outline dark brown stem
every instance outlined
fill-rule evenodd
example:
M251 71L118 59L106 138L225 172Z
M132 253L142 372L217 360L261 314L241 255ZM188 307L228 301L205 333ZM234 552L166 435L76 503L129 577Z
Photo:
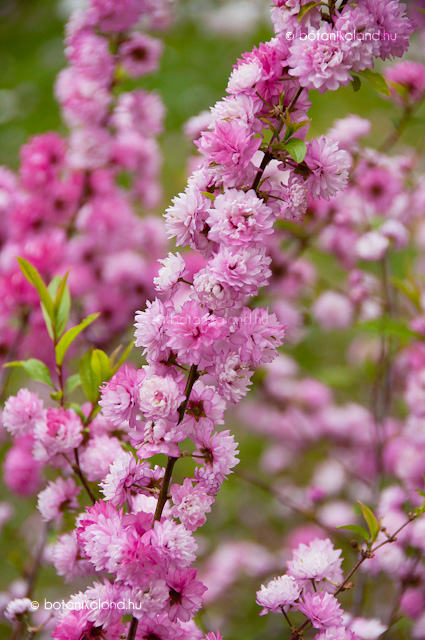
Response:
M74 449L75 461L75 465L71 465L81 482L89 497L93 504L95 504L96 500L81 469L80 466L78 448Z
M273 154L266 152L250 189L257 190L258 187L265 169L273 158ZM287 111L290 112L294 109L295 105L299 98L303 90L303 87L300 87L292 100L290 104L287 108ZM277 128L277 134L279 135L282 130L285 122L281 120ZM270 143L272 143L276 137L273 133Z

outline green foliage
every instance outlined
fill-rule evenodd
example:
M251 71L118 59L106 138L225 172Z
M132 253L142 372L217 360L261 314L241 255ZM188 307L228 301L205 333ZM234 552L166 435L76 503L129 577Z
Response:
M304 141L296 138L291 138L285 143L284 147L295 161L295 162L300 163L304 160L307 150L306 145Z
M390 96L391 92L386 80L381 74L370 69L366 69L358 72L361 76L368 80L375 90L382 94L386 96Z
M27 360L21 361L16 361L10 362L5 364L4 367L19 367L23 368L28 375L34 380L45 384L55 389L55 386L51 378L49 370L47 366L41 361L37 359L32 358Z
M55 348L56 361L59 366L62 365L65 355L67 351L71 345L81 332L99 317L100 313L94 313L89 316L76 326L68 330L60 339L58 343Z

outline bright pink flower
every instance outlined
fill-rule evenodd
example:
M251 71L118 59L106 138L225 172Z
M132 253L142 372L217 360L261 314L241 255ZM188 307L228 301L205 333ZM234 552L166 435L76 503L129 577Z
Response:
M206 522L206 513L211 512L211 506L214 502L214 498L207 494L202 485L197 484L193 487L193 481L186 477L182 485L175 484L171 486L170 492L174 505L172 512L175 517L179 518L182 524L190 531L194 531Z
M94 506L87 509L86 512L80 515L77 520L77 539L85 555L94 566L97 571L107 570L113 572L116 568L116 560L110 555L114 553L113 544L122 537L123 525L121 512L117 512L110 502L106 502L98 501Z
M152 302L147 302L146 311L136 311L135 324L136 329L135 334L136 339L135 345L144 348L143 353L149 363L162 361L166 362L170 354L170 350L167 345L168 337L166 330L166 322L168 311L168 307L157 298Z
M122 451L113 462L111 466L108 474L100 485L106 501L110 501L115 507L120 507L133 496L142 491L141 487L149 487L155 475L155 482L158 483L163 474L163 469L159 468L162 473L156 473L150 467L149 463L145 462L140 463L136 460L131 452L126 451Z
M304 38L296 37L290 48L290 56L288 60L289 70L289 75L296 77L302 86L308 89L316 89L323 93L328 90L335 90L342 86L347 86L352 80L350 73L351 67L345 59L341 43L331 38L332 28L329 24L325 24L318 29L309 31L309 34L314 34L314 38Z
M337 599L331 594L327 592L322 592L318 593L304 593L298 605L299 610L310 620L314 628L318 629L322 629L327 627L340 626L342 622L342 613L341 606Z
M264 201L257 197L254 191L245 192L235 189L231 189L217 196L214 201L214 207L209 210L209 215L206 221L210 229L208 235L209 239L219 243L238 246L263 242L265 235L271 234L274 221L274 215L270 208L265 205Z
M45 521L55 520L57 524L61 521L64 512L77 509L79 505L77 498L81 490L76 484L73 478L64 479L60 477L53 481L49 482L47 486L38 496L38 500L37 507L40 512L42 519Z
M14 436L24 435L33 429L37 420L43 416L43 403L36 393L30 392L27 388L23 388L18 391L17 396L10 396L6 401L2 415L2 422L7 431Z
M80 458L80 465L83 472L88 480L97 482L103 479L107 475L110 466L116 458L121 448L121 444L119 438L102 435L96 435L88 441L86 447L81 451Z
M4 479L5 483L9 489L21 496L29 496L34 494L39 490L40 480L41 463L34 459L32 452L34 440L31 436L22 436L17 438L14 444L7 453L4 464Z
M195 142L201 154L205 156L211 170L218 181L230 187L239 185L251 177L252 172L247 173L250 162L254 154L259 148L261 140L254 137L250 130L235 121L217 122L214 131L203 133L199 140Z
M403 104L407 103L412 104L419 102L425 97L425 66L415 61L402 61L388 68L385 74L391 85L393 82L395 86L392 90L392 95L396 102Z
M209 313L197 303L194 301L187 301L183 305L180 313L176 313L169 316L167 320L166 330L168 335L168 340L167 344L172 351L177 354L178 359L183 363L200 365L200 363L205 361L206 357L211 354L214 346L219 340L225 337L228 332L227 326L225 320Z
M307 177L307 184L312 194L313 198L323 198L327 201L339 191L345 188L348 178L348 171L350 167L350 156L344 150L340 150L337 143L333 142L328 142L323 135L319 139L315 139L308 143L307 148L307 153L305 157L305 162L312 173Z
M235 318L235 323L231 325L231 330L229 342L239 349L239 353L242 361L257 366L273 361L277 354L276 348L282 345L284 336L284 328L277 320L275 314L269 314L267 310L263 308L257 308L252 310L244 306L239 316Z
M220 352L214 360L214 366L209 370L216 376L218 391L229 401L235 403L239 402L248 392L248 388L252 383L250 379L253 373L246 365L239 354L231 352Z
M140 389L138 403L140 409L147 419L169 418L172 419L176 416L178 408L185 398L178 385L174 379L169 375L165 376L153 375L152 377L145 379Z
M93 565L87 560L81 559L80 554L80 548L77 542L75 531L72 531L70 534L66 533L59 536L53 546L49 550L48 557L53 563L56 571L58 575L64 577L65 582L69 583L76 577L83 577L93 572Z
M118 372L102 387L99 404L102 408L103 415L113 424L118 426L123 422L129 422L130 426L134 426L138 408L137 404L141 386L146 375L144 369L136 370L126 366Z
M271 273L269 266L271 262L271 258L266 255L265 249L257 247L228 247L222 244L219 251L210 262L210 269L211 273L223 287L227 287L231 289L235 298L235 303L241 302L244 297L256 295L259 287L267 285Z
M48 408L43 417L38 419L35 426L34 433L36 438L34 452L34 457L39 460L43 461L53 457L58 454L71 454L73 449L77 448L81 443L83 439L82 431L83 427L80 417L71 409L53 408Z
M112 118L113 124L120 130L128 130L137 132L144 136L159 135L163 129L163 120L165 116L165 108L160 96L154 92L148 92L140 89L135 90L130 93L122 93L119 97Z
M161 522L155 522L154 526L150 534L150 539L152 547L159 555L165 566L181 570L187 569L196 558L197 543L191 534L182 524L178 524L171 520L165 520Z
M193 386L182 423L182 425L188 433L192 432L196 429L203 427L208 428L212 431L215 426L224 424L224 412L226 405L224 398L219 394L213 386L206 386L201 380L197 380Z
M138 77L150 73L157 70L159 64L159 60L162 53L163 45L160 40L138 32L134 32L123 43L119 48L118 55L122 65L126 72L132 77Z
M228 430L211 434L208 429L202 428L196 432L194 439L197 446L196 453L205 456L205 465L211 467L216 479L220 484L224 481L225 477L231 473L231 469L240 462L236 456L239 452L237 448L238 444Z
M65 163L65 142L56 132L50 132L36 136L28 143L23 146L21 150L21 159L20 174L23 187L31 191L42 190L50 188L52 184L57 178Z
M166 208L165 221L168 238L176 238L176 246L185 246L189 244L194 248L201 250L205 249L208 243L206 220L211 202L206 196L202 194L199 188L193 184L189 184L184 192L173 198L171 207Z
M202 605L202 595L207 589L200 581L195 580L197 573L196 569L190 569L185 571L176 570L167 576L167 584L170 588L170 608L168 613L171 621L175 621L179 619L187 622L193 617L194 613L200 609Z

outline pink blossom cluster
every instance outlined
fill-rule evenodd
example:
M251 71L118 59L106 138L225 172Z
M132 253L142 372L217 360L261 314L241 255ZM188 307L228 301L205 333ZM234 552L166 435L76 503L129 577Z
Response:
M36 393L24 388L7 400L3 414L4 427L16 439L5 460L7 486L24 496L41 488L43 471L52 466L57 475L38 494L38 509L44 522L54 522L61 532L47 554L64 581L93 578L94 584L71 596L65 614L55 621L54 640L81 640L101 636L109 640L203 638L193 618L202 606L206 587L194 567L199 547L194 534L205 522L222 484L238 463L238 444L223 420L227 405L236 405L247 395L255 370L262 365L266 371L256 398L239 412L246 424L273 438L273 446L263 454L264 467L277 473L327 438L329 453L301 495L298 510L310 508L315 527L297 533L301 539L287 564L287 572L261 588L256 597L264 612L298 612L317 631L316 640L354 640L367 637L360 629L371 621L345 615L337 598L344 585L341 552L316 532L346 524L347 505L361 483L372 483L385 471L403 486L380 496L389 531L396 531L405 497L410 500L423 464L418 454L423 380L421 350L403 352L406 402L413 407L408 421L380 417L359 403L338 404L330 385L299 373L293 359L277 354L285 335L295 344L313 321L325 329L346 329L358 318L372 320L388 309L388 301L375 296L376 278L361 267L364 262L383 261L389 251L399 251L408 243L418 221L411 203L421 201L421 185L413 180L414 160L361 148L359 139L368 133L368 123L354 116L337 123L328 135L307 141L308 89L331 90L348 82L348 74L372 67L373 58L403 54L411 28L398 1L345 3L330 22L314 6L298 24L296 17L305 2L277 2L272 11L276 36L241 57L231 74L226 97L213 107L195 143L200 154L185 191L175 198L165 214L167 236L198 254L192 262L182 254L169 253L158 272L148 271L158 296L135 314L135 339L147 363L139 368L123 367L101 388L100 415L93 406L48 408ZM130 76L154 69L159 53L158 43L139 33L126 33L143 12L156 16L157 5L143 0L92 0L89 9L72 20L67 37L70 66L58 80L57 91L72 133L64 155L90 184L88 196L73 223L72 246L89 228L103 244L106 237L124 247L139 246L138 223L128 228L117 198L116 167L134 174L134 194L146 198L155 176L149 176L138 155L153 141L136 118L140 106L147 119L160 111L143 110L136 94L122 94L115 105L110 101L116 60ZM386 43L344 51L287 41L285 28L343 29L352 21L359 30L400 29L398 46ZM300 255L311 238L349 271L344 290L320 290L312 260L285 251L293 228L303 231ZM400 580L408 578L406 545L422 535L419 520L416 528L370 559L372 571L382 572L399 554ZM259 548L243 544L232 548L235 564L256 574L274 563L266 552L250 563L242 556ZM129 266L132 276L148 273L113 252L112 276ZM21 598L8 605L8 620L18 621L28 613L28 602ZM171 474L181 458L187 458L191 471L180 483ZM403 606L418 613L420 596L416 591ZM63 525L63 513L76 510L75 529ZM77 480L81 482L92 506L82 507ZM309 299L312 314L301 314L295 303ZM226 567L225 584L232 581L237 569ZM119 309L108 285L107 302ZM219 632L206 634L206 640L222 640ZM158 453L167 456L166 465L158 465ZM270 312L262 289L268 285ZM115 51L105 49L106 33ZM377 449L376 438L382 437L386 445Z
M147 29L165 28L170 18L171 4L166 0L156 2L134 1L128 11L122 2L98 2L93 0L86 9L73 14L67 27L65 52L68 65L58 76L55 90L69 134L66 138L52 131L38 135L22 147L19 175L0 167L1 220L0 239L0 318L2 350L21 354L43 354L47 349L47 340L34 289L23 278L15 258L18 254L30 261L47 280L71 268L68 282L73 296L79 301L76 311L80 319L95 310L102 312L102 317L90 338L98 344L111 343L112 338L127 328L137 307L153 293L152 280L157 270L154 262L165 250L166 240L161 221L153 215L139 216L140 211L151 211L159 204L161 196L160 177L161 155L156 137L162 132L165 108L158 93L137 88L131 91L123 91L120 86L124 77L138 78L158 68L163 43L135 27L141 20Z

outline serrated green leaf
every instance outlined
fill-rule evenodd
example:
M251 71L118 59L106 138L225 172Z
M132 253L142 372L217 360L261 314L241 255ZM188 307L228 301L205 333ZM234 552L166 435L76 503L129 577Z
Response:
M354 92L358 92L360 90L361 86L361 80L359 76L357 75L351 74L353 79L352 80L351 85L354 91Z
M306 145L304 141L297 138L290 138L285 144L285 148L293 159L298 163L303 162L307 151Z
M385 79L381 74L370 69L366 69L362 71L359 71L359 74L368 80L371 85L375 88L375 90L384 95L389 96L391 95L390 89Z
M65 387L65 392L68 396L69 395L77 388L81 385L81 377L79 373L78 373L69 377L66 382Z
M352 524L354 525L347 525L335 527L338 529L343 529L351 531L357 534L363 538L368 543L371 537L369 532L364 528L358 525Z
M55 389L55 386L51 378L49 369L43 362L37 359L32 358L27 360L21 361L15 361L7 363L3 366L8 367L19 367L23 368L28 375L34 380L45 384Z
M18 262L21 270L26 279L35 287L39 295L41 302L44 306L49 318L53 321L54 313L53 302L47 288L38 271L32 264L23 258L17 257Z
M73 342L82 331L94 321L99 317L100 313L94 313L89 316L83 320L80 324L68 330L61 338L55 348L56 360L57 364L60 366L63 362L64 357L68 349Z
M85 394L89 402L96 403L98 399L99 386L98 384L97 377L93 371L91 362L92 358L93 349L91 349L82 356L80 363L80 374L82 386Z
M314 2L310 2L302 7L300 9L297 19L298 22L301 22L304 17L309 11L315 7L323 5L328 6L323 2L318 2L312 1Z
M363 516L369 528L371 540L373 542L375 541L379 533L380 529L380 525L376 517L371 509L366 505L360 501L357 501L360 507Z

